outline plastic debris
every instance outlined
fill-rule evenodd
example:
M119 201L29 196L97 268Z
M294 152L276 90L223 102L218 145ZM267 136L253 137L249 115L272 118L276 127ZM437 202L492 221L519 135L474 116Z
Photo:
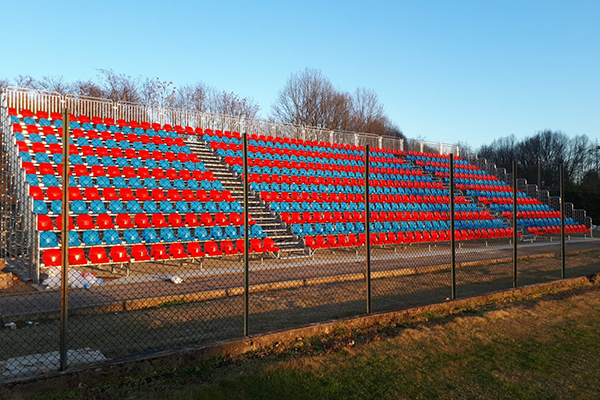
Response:
M93 286L104 285L105 283L103 279L97 277L92 273L82 273L81 271L74 269L70 269L68 273L68 279L69 287L74 288L82 288L89 289ZM48 289L60 288L61 284L61 271L60 267L52 267L47 270L48 278L41 283Z
M179 284L183 282L183 280L182 278L177 276L174 276L170 278L170 281L175 284Z
M17 327L16 323L12 322L11 322L4 324L4 327L10 329L17 329Z

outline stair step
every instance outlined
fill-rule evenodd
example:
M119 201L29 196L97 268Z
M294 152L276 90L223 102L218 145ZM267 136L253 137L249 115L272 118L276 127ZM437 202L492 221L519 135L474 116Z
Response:
M288 256L294 258L307 257L305 248L298 240L294 240L294 237L287 228L282 227L278 217L273 214L267 205L260 201L257 193L249 192L249 204L248 211L252 216L253 220L257 222L263 229L263 230L276 244L280 249L281 252L290 253L298 252L303 254L298 255ZM193 152L195 152L207 168L212 172L213 176L221 182L226 190L230 191L233 198L242 203L244 195L243 184L241 180L241 176L233 172L231 168L223 162L221 158L203 141L196 137L192 140L188 140L187 144Z

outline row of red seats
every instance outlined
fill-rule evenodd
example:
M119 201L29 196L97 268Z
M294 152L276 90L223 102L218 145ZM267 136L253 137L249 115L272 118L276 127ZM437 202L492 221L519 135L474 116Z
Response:
M529 227L528 228L528 232L532 234L540 235L551 234L561 234L561 226L554 225L556 226ZM581 233L590 231L591 230L584 225L580 224L581 225L565 225L565 233Z
M364 203L366 198L361 194L330 193L286 192L278 192L274 191L270 192L264 191L260 195L262 200L266 202L283 202L300 201L323 202L349 202ZM420 203L449 204L449 196L407 195L382 195L374 194L369 196L372 203ZM463 197L455 197L455 203L467 203L467 200Z
M421 166L430 166L444 168L449 168L449 161L432 161L418 160L414 162ZM456 164L455 167L456 170L478 170L478 169L475 165L467 164Z
M244 253L244 239L233 241L226 240L218 242L208 241L202 244L198 242L189 242L186 247L183 243L172 243L167 247L163 244L152 244L149 251L147 245L133 245L128 253L127 247L120 245L109 247L91 247L87 253L84 248L69 248L69 265L76 265L118 263L141 262L153 260L158 261L172 259L195 258L236 255ZM271 238L262 239L250 239L250 253L276 252L280 250ZM43 252L42 259L44 266L61 266L61 249L48 249Z
M183 189L185 190L171 189L165 191L161 189L140 189L134 190L130 188L114 189L116 188L103 188L102 193L95 187L86 188L82 191L79 187L69 187L69 200L103 200L107 201L114 200L132 201L131 200L145 201L149 200L156 201L195 201L206 202L211 200L216 202L225 201L231 202L236 200L228 190L223 191L213 190L207 193L205 190L199 190ZM58 187L50 187L45 191L40 187L36 187L30 186L30 195L36 200L62 200L62 188Z
M248 138L248 140L252 140L275 143L283 143L303 145L308 146L329 147L335 149L340 149L364 151L364 147L355 145L336 143L332 143L319 141L315 141L305 140L293 138L285 138L269 136L252 134Z
M304 223L312 224L317 223L356 222L365 223L365 217L364 212L343 212L335 211L333 212L285 212L281 213L281 220L289 224ZM371 212L371 221L376 222L395 221L399 222L404 221L431 221L436 220L441 221L450 220L450 212L416 212ZM467 212L455 212L455 220L480 220L495 219L486 211L469 211Z
M212 181L216 180L211 171L195 171L191 172L185 169L181 170L171 169L164 170L160 168L149 169L144 167L140 168L110 166L106 167L98 165L91 166L89 169L83 164L72 165L70 176L93 176L98 177L103 176L132 178L136 177L143 178L168 179L173 180L177 179L190 180L194 179L200 181L205 180ZM27 162L23 162L23 167L27 174L52 175L62 175L63 164L54 165L49 163L41 163L36 167L33 163Z
M84 156L112 157L116 158L121 157L131 158L152 159L158 161L162 160L175 161L177 160L183 162L191 161L196 163L201 161L197 155L193 153L190 154L182 152L177 153L171 152L162 152L158 150L153 151L128 149L124 150L120 148L114 148L110 149L103 147L81 146L81 149L75 145L70 145L69 152L71 155L78 154ZM62 145L54 143L47 146L42 142L32 143L30 148L26 142L18 141L17 145L20 151L36 153L63 154L63 149Z
M166 216L162 214L153 214L150 216L146 214L136 214L132 216L128 214L118 214L114 216L107 214L100 214L95 217L87 214L78 215L76 219L77 224L76 226L72 216L69 216L69 229L73 230L77 229L81 230L98 229L102 230L111 229L146 228L153 227L160 228L172 226L173 227L197 227L202 226L206 227L219 226L242 226L244 222L244 214L234 213L226 214L219 212L214 215L207 213L198 214L190 213L183 215L177 213L173 213ZM62 230L62 216L53 217L46 215L38 215L37 228L40 231L47 231ZM249 215L249 225L254 225L251 215Z
M439 231L424 231L388 233L383 232L370 234L371 244L378 245L403 244L442 241L447 241L451 239L449 230L441 230ZM308 236L304 237L305 245L313 249L361 246L365 244L366 240L366 234L353 234L345 235L342 234L338 235L326 235ZM459 230L455 231L455 240L462 240L485 239L508 237L512 235L512 228L499 228L495 229L467 230Z
M354 186L364 186L364 179L348 178L319 177L309 176L260 174L250 174L249 178L249 182L264 183L285 183L290 184L294 183L299 184L328 184ZM370 179L370 186L383 187L411 188L434 189L445 189L440 182L421 181L401 180L386 180ZM319 183L320 180L325 183Z
M479 203L488 204L513 204L512 196L508 197L481 197L481 196L477 198ZM540 204L537 199L532 198L528 197L517 197L517 204Z
M178 133L197 134L203 134L203 130L200 128L194 128L187 126L185 128L180 125L173 126L169 124L162 125L158 123L150 123L143 121L140 123L134 120L128 122L123 119L118 119L116 122L113 118L107 117L108 118L92 117L91 119L85 115L81 115L78 117L73 114L69 114L69 121L74 122L100 124L113 125L117 125L121 127L128 126L134 129L140 127L144 129L149 129L170 131L174 131ZM27 109L23 109L20 113L22 117L36 117L39 119L43 119L62 120L62 114L53 112L49 114L44 111L39 111L34 114L33 112ZM13 115L18 116L19 114L15 108L9 108L9 115ZM213 131L208 129L204 131Z
M456 184L456 188L463 190L475 190L479 191L483 190L487 191L508 192L512 192L512 187L505 185L477 184Z
M517 211L517 218L523 218L527 219L534 218L560 218L560 211ZM509 219L513 219L513 213L510 211L503 211L502 216Z

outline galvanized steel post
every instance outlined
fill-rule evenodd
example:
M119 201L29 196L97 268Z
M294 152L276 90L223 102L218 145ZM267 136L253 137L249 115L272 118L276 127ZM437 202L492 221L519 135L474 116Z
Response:
M517 231L517 180L517 166L516 161L513 160L512 165L513 174L512 178L513 190L513 211L512 220L513 230L512 234L513 248L513 287L516 288L518 284L517 276L518 278L517 243L518 236Z
M455 235L455 221L454 186L454 158L453 154L449 154L450 168L450 180L449 184L450 200L450 216L451 250L451 293L452 299L456 299L456 251L455 244L456 246Z
M249 254L250 250L249 241L249 217L248 194L249 189L248 184L248 166L247 133L243 132L243 172L244 176L243 181L244 221L244 258L243 256L244 264L244 335L249 336Z
M565 212L564 189L564 167L561 163L559 168L560 192L560 201L561 223L561 278L564 279L566 278L566 262L565 239Z
M60 370L66 370L68 363L67 357L68 347L67 333L68 311L68 293L69 243L68 239L69 229L69 147L70 142L69 135L69 110L64 108L63 115L63 130L62 141L63 145L62 192L62 224L61 247L62 251L61 258L61 320L60 343Z
M369 160L370 156L370 145L367 144L365 150L365 222L365 241L366 251L365 255L366 261L366 286L367 292L366 297L367 314L371 313L371 250L370 227L370 211L369 207L370 201L370 190L369 185L370 173L369 168L370 164Z

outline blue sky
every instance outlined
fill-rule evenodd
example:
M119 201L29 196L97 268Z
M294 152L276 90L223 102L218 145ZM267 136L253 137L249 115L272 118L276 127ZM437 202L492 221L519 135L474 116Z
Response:
M68 80L93 77L99 67L134 76L140 75L174 81L176 85L199 81L255 99L261 106L263 116L268 116L272 102L290 74L308 67L320 69L339 89L350 91L360 85L377 91L389 115L408 136L449 143L465 142L474 147L506 135L526 136L546 128L563 131L571 135L586 134L593 140L600 137L600 1L368 1L315 1L293 2L269 1L77 1L53 2L29 0L26 5L16 1L2 1L3 21L0 27L0 44L5 53L0 66L0 77L62 75Z

